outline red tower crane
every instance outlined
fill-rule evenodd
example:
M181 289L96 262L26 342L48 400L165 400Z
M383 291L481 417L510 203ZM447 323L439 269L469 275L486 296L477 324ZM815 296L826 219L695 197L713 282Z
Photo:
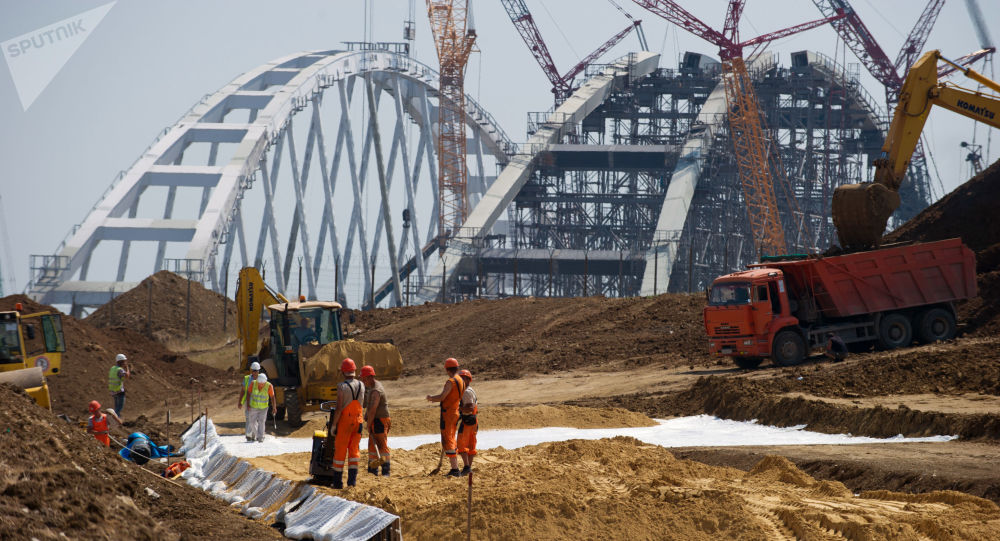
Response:
M755 91L744 61L744 48L751 47L751 56L761 47L774 40L823 25L843 17L841 13L760 36L740 42L738 28L746 0L730 0L722 33L716 31L670 0L634 0L637 4L674 24L719 47L723 67L725 87L729 108L728 118L733 146L755 242L760 245L762 253L776 254L785 252L785 238L777 207L771 171L781 175L781 168L770 163L769 142Z
M574 82L575 77L589 65L619 42L631 32L635 30L641 34L641 20L632 20L631 24L616 34L561 76L524 0L501 0L512 22L552 85L552 89L556 102L560 103L570 96L575 89Z

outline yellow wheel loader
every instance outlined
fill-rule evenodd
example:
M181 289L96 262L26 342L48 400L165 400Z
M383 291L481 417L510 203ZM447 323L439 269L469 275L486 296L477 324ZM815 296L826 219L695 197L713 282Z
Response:
M240 369L246 371L253 360L257 360L275 388L277 419L286 418L292 426L300 426L303 412L320 410L321 403L336 399L336 385L343 380L340 370L341 361L348 356L359 366L372 365L379 379L397 380L402 371L403 363L398 349L390 343L376 343L344 339L340 317L341 305L335 302L315 301L290 301L266 285L255 267L247 267L240 271L236 297L240 346ZM264 311L268 315L267 336L258 343Z
M41 312L25 315L21 314L22 306L18 303L15 311L0 312L0 383L10 383L23 389L42 407L51 409L49 390L44 376L58 373L61 368L61 357L65 347L60 314L47 312Z

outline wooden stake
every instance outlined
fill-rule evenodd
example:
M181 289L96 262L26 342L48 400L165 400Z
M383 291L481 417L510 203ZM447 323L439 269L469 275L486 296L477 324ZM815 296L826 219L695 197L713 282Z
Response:
M204 409L203 424L203 450L205 450L207 446L207 425L208 419L207 408Z
M471 541L471 512L472 500L473 474L470 468L468 476L468 488L467 511L467 541Z
M167 442L169 445L170 433L170 423L171 425L170 411L168 406L168 402L165 398L166 420ZM167 465L170 466L170 456L168 452L167 461Z

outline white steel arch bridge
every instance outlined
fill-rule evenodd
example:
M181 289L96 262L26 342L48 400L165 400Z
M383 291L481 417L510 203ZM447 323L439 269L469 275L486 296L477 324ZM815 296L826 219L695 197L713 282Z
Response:
M157 138L132 166L118 176L80 225L75 226L53 255L32 255L29 293L43 303L72 305L74 312L101 304L136 285L137 280L161 269L175 271L220 292L227 289L226 276L247 265L259 266L278 291L337 298L357 307L388 297L394 306L402 303L400 279L413 274L420 284L437 242L437 160L434 146L437 117L437 72L409 56L404 43L347 43L346 50L303 52L280 58L244 73L213 94L207 95ZM469 127L470 197L474 205L516 147L489 114L468 96L466 121Z

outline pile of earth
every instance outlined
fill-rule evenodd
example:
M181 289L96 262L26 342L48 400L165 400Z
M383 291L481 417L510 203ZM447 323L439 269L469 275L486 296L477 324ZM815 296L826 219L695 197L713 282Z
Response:
M88 321L63 315L62 319L66 348L60 373L46 378L51 391L53 411L77 419L85 416L88 402L96 399L105 406L112 405L108 387L108 375L117 353L124 353L130 361L133 369L131 378L125 381L126 399L123 417L127 425L146 432L139 414L151 415L151 411L163 412L165 407L188 418L190 407L199 400L199 393L206 395L222 392L234 395L239 385L238 377L231 371L218 370L190 361L185 355L173 352L163 345L130 328L115 328L103 329L92 326ZM0 298L0 310L13 310L16 303L22 303L25 313L56 309L35 302L23 294Z
M513 379L534 373L550 373L585 367L612 371L659 363L681 366L709 361L702 323L703 294L664 294L652 297L620 298L589 297L583 298L512 298L500 300L476 300L453 304L428 303L424 305L353 313L355 338L366 340L391 339L403 354L407 375L440 374L443 359L454 356L475 373L495 377Z
M225 503L198 489L162 478L159 474L165 465L151 461L142 467L124 460L81 430L39 407L22 391L8 385L0 385L0 496L0 539L146 539L169 540L209 538L226 539L282 539L276 530L243 517Z
M576 440L548 443L511 450L500 448L483 451L477 456L472 484L471 534L474 539L820 539L840 537L863 539L986 539L1000 536L1000 508L991 501L957 492L945 491L914 495L883 491L863 492L856 496L840 482L815 480L782 457L766 456L747 471L677 459L669 450L625 437L592 441ZM393 477L383 478L362 474L357 487L336 494L400 514L405 539L465 540L468 480L426 475L438 459L439 447L427 444L412 451L393 450ZM293 480L304 480L307 475L308 453L249 459L254 465Z
M932 241L958 237L976 253L979 293L979 297L963 303L959 307L959 318L968 322L968 330L978 335L986 336L995 335L1000 329L1000 222L995 216L1000 204L1000 160L962 185L885 237L884 242L913 241Z
M176 274L164 270L146 278L138 286L116 297L88 316L85 321L96 327L129 329L145 334L159 342L169 344L173 350L190 350L194 346L200 348L226 343L236 332L236 306L233 301L204 287L201 283L188 280Z

